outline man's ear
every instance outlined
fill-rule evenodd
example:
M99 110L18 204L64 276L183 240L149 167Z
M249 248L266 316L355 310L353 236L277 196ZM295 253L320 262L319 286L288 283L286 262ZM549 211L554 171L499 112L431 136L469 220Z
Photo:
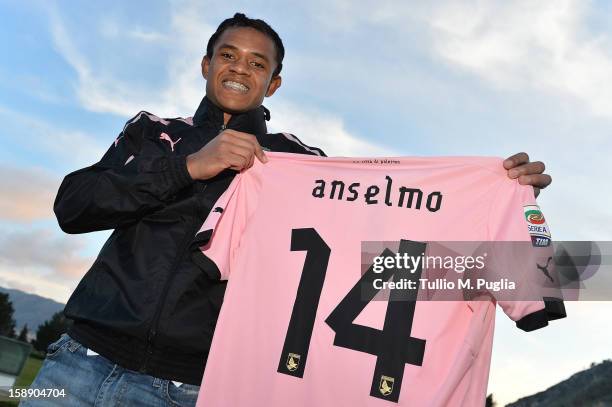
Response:
M282 83L282 79L280 75L277 75L272 77L265 96L268 97L272 96L279 87L280 87Z
M208 56L206 55L205 55L202 60L201 64L202 74L205 80L206 79L207 81L208 77L208 73L210 64L210 60Z

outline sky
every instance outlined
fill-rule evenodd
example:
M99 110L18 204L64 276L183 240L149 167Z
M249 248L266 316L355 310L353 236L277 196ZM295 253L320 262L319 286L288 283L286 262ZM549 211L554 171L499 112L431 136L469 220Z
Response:
M460 155L507 156L522 151L545 163L554 183L537 198L556 240L612 240L612 192L606 169L612 147L612 3L603 1L441 1L433 2L316 0L307 2L247 1L208 2L199 0L130 2L18 1L0 0L0 119L2 123L0 157L0 284L65 302L111 232L67 236L58 228L51 207L63 175L96 162L117 136L126 121L142 109L163 117L191 117L205 92L199 66L208 39L218 24L238 10L267 21L278 31L286 47L282 87L263 103L273 112L268 130L292 132L307 144L319 146L329 155L354 156L395 155L419 156ZM529 335L516 329L504 314L498 313L489 389L501 404L541 390L611 355L612 329L608 326L612 303L567 303L569 317Z

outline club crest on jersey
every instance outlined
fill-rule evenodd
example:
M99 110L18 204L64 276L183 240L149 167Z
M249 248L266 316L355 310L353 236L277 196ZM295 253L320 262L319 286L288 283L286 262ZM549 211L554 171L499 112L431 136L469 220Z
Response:
M289 353L287 359L286 366L289 371L295 371L299 367L300 355L298 354L293 353Z
M394 378L382 375L381 378L379 388L380 393L384 396L386 396L390 395L393 391L394 382Z
M551 237L550 231L547 224L544 216L537 205L528 205L524 207L524 213L528 228L529 233L532 241L532 245L538 247L546 247L550 245Z

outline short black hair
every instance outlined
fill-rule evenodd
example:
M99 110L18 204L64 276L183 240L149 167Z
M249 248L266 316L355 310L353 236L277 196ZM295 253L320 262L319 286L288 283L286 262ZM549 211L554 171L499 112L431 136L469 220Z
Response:
M225 30L233 28L247 27L252 28L268 36L274 42L276 50L276 58L277 66L272 76L276 76L280 74L285 51L282 40L273 28L263 20L259 19L253 19L246 17L246 15L242 13L235 13L233 17L225 20L219 25L215 33L210 38L207 45L206 55L212 59L214 47L219 38Z

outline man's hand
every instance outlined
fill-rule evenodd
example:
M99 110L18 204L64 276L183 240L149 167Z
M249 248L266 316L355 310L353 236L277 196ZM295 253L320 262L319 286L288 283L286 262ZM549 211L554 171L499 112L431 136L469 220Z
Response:
M255 157L265 164L268 160L264 153L255 136L250 134L228 129L222 132L206 145L196 152L187 156L187 166L190 176L195 180L203 180L210 179L226 169L241 171L249 168L253 165Z
M522 152L514 155L506 159L503 164L504 168L508 170L508 176L512 179L518 178L519 183L523 185L530 185L534 187L534 191L536 198L539 194L541 189L545 188L552 183L551 175L544 174L545 167L544 163L540 161L534 162L529 162L529 157L527 153Z

